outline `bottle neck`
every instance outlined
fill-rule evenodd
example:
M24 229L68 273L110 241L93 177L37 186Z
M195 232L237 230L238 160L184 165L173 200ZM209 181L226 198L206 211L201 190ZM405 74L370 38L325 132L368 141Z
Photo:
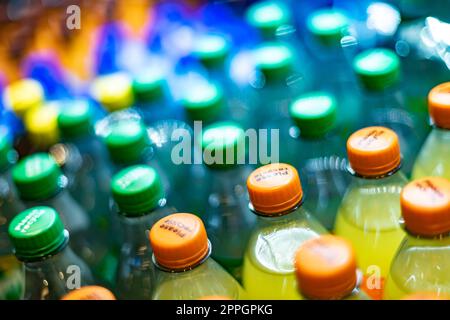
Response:
M281 222L284 222L298 219L298 218L304 214L302 206L304 199L303 199L292 208L288 210L276 213L268 214L263 213L253 209L251 202L249 206L253 213L257 215L258 219L258 223L263 225L270 224L277 224Z
M136 217L126 216L120 215L120 222L122 227L124 238L124 242L128 244L141 246L145 246L149 243L148 234L149 231L157 219L156 212L152 211L144 215Z
M373 184L373 180L380 180L384 182L398 179L400 177L404 177L404 176L401 170L402 164L401 162L397 167L390 171L379 175L369 176L360 175L351 168L350 164L348 165L347 170L356 180L358 184L364 184L368 183Z

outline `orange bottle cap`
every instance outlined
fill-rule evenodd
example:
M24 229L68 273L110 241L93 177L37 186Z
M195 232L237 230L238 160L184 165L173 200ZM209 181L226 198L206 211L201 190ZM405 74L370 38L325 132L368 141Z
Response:
M297 205L302 199L303 193L298 173L296 169L290 165L282 163L276 163L263 166L253 171L247 179L247 186L251 203L256 211L264 214L271 215L289 210Z
M450 296L443 294L431 293L425 292L421 292L423 293L416 293L405 296L402 300L450 300Z
M435 87L429 92L428 99L428 103L429 111L430 115L434 122L437 126L446 129L450 129L450 82L445 82Z
M160 219L151 229L149 237L156 261L162 266L171 269L186 269L195 265L202 261L208 253L209 247L206 231L203 223L200 218L192 214L186 213L176 213Z
M385 127L368 127L357 131L350 136L347 142L347 153L351 168L358 174L365 176L376 176L386 174L399 166L401 162L400 148L398 138L395 132Z
M295 259L295 266L298 286L303 295L311 299L339 299L348 295L353 291L357 284L357 269L354 250L349 242L342 238L331 235L324 235L317 238L310 239L302 244L297 251Z
M115 296L108 289L98 286L85 286L70 292L60 299L63 300L116 300Z
M450 181L444 178L438 177L425 177L411 182L402 189L400 200L403 218L407 229L414 234L426 236L434 236L450 232Z
M212 295L214 296L205 296L198 299L200 300L233 300L229 297L225 296Z

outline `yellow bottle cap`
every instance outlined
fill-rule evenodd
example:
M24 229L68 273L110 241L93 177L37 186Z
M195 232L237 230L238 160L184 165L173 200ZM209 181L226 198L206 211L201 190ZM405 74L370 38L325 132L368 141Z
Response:
M116 300L115 296L108 289L98 286L85 286L70 292L60 299L63 300Z
M49 105L45 105L45 106L31 110L26 114L24 121L26 129L29 135L30 140L39 148L45 149L48 148L59 141L59 133L58 126L57 122L58 112L55 106Z
M44 101L44 91L41 85L38 81L31 79L22 79L11 84L5 88L4 95L4 101L5 105L12 109L16 115L20 117L24 117L27 112L33 109L42 105Z
M92 95L100 104L110 112L112 112L125 109L129 107L134 103L134 99L131 79L126 73L116 73L99 77L93 82L92 89Z
M263 166L253 171L247 179L247 187L251 203L256 211L268 215L272 215L286 211L296 206L302 200L303 194L301 185L297 170L290 165L281 163L276 163Z

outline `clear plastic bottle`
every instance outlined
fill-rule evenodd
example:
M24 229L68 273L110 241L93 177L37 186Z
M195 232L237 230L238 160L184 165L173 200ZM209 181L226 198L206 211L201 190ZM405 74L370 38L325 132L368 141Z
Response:
M450 81L437 86L431 90L428 96L428 105L430 116L434 124L431 132L425 142L415 162L412 175L413 179L420 178L426 176L439 176L450 179L450 147Z
M114 176L111 185L113 197L117 205L124 236L118 267L115 292L120 299L150 299L154 286L154 270L152 260L152 253L147 234L155 222L167 215L172 214L176 210L168 206L164 194L164 190L160 178L153 168L143 165L137 165L122 170Z
M111 175L111 166L108 160L107 150L97 137L93 131L92 116L93 118L91 107L87 100L76 100L69 104L66 104L59 114L58 119L58 125L62 138L63 145L58 145L58 148L52 149L52 154L56 157L62 159L64 173L68 179L68 189L72 196L87 212L91 218L93 224L102 234L106 234L110 229L110 209L109 205L110 193L110 187L109 183Z
M292 99L299 95L309 88L309 79L302 73L301 69L292 49L288 46L278 42L268 42L261 45L253 50L253 57L256 69L255 78L251 79L253 88L255 91L255 98L251 105L251 111L253 118L254 126L259 129L271 127L282 129L281 127L289 117L289 113L288 109Z
M400 149L397 135L392 130L382 127L369 127L360 130L351 135L347 142L347 150L350 167L348 168L354 177L342 201L337 215L335 227L335 234L349 240L355 248L358 265L364 274L376 276L379 281L370 285L374 289L374 294L382 289L383 282L388 273L390 264L397 249L404 236L404 233L399 223L400 213L400 191L408 181L400 169L401 165Z
M157 269L155 290L153 296L153 300L192 300L211 295L227 296L233 299L241 299L245 298L243 289L235 279L210 257L211 247L202 221L195 215L183 213L177 213L159 220L152 228L150 232L150 242L154 253L153 260Z
M297 170L288 164L277 163L263 166L257 169L250 175L247 181L247 186L250 197L250 202L253 213L257 215L257 221L249 242L244 260L243 271L243 284L249 299L300 299L296 284L294 265L295 252L303 242L327 232L325 228L307 211L302 207L303 194Z
M340 128L341 138L346 139L355 130L360 129L362 114L360 100L357 95L348 93L358 91L357 81L352 70L349 54L353 54L352 43L341 43L348 34L351 23L345 12L334 8L323 8L310 13L306 20L306 28L308 32L305 40L310 51L315 53L312 57L312 62L314 66L314 88L327 91L333 94L339 106L339 111L337 117L337 121Z
M102 273L101 263L108 252L107 246L98 239L95 230L93 230L89 217L85 210L74 200L66 188L67 184L67 179L62 173L59 167L53 158L48 153L38 153L24 158L13 168L12 174L14 183L22 200L28 208L38 206L48 206L56 210L59 214L64 224L71 234L71 246L78 255L89 264L99 279L105 280L106 275Z
M398 56L391 50L378 48L364 51L356 56L353 63L353 67L359 78L360 82L365 89L362 102L366 110L364 117L365 126L383 126L391 129L395 131L399 139L403 157L403 170L408 176L411 172L415 158L426 135L426 125L411 111L406 103L403 91L399 84L400 74L400 61Z
M317 238L311 239L303 243L299 248L295 256L295 266L298 288L301 295L307 299L320 300L371 300L359 287L361 281L362 275L357 269L355 253L351 244L343 238L331 235L324 235Z
M0 300L13 300L20 299L23 289L23 278L20 265L14 257L12 246L8 237L8 229L11 219L26 208L19 199L11 179L11 168L17 160L17 153L12 147L7 132L0 129Z
M337 121L337 114L341 111L334 95L326 92L316 91L299 96L290 106L291 125L287 125L285 129L280 134L280 161L291 164L299 170L305 197L304 206L329 230L333 229L336 215L340 202L347 188L350 179L346 171L345 149L339 125Z
M69 233L65 228L57 212L49 207L40 206L25 210L14 218L9 227L9 236L15 249L16 257L25 264L25 290L23 299L30 300L54 300L59 299L72 290L87 285L93 284L91 272L85 262L74 253L68 245L69 241Z
M150 139L146 128L140 119L126 118L111 121L112 122L105 133L105 141L109 154L111 160L114 166L113 172L116 173L122 169L132 165L141 164L146 164L152 166L158 173L162 180L166 192L170 199L170 180L160 165L156 156L155 149Z
M243 129L233 122L220 122L207 127L203 133L202 146L204 154L211 155L211 159L205 155L205 162L209 172L209 177L207 190L205 210L201 215L206 227L207 232L212 245L212 257L237 279L241 280L241 271L243 259L250 235L255 223L255 216L248 209L248 201L245 186L246 178L251 171L250 167L239 162L239 156L245 155L238 148L243 145L245 137ZM220 153L222 157L214 158Z
M389 299L400 299L411 294L425 292L444 297L450 295L450 184L449 180L439 177L426 177L411 182L403 188L401 195L401 209L406 231L406 235L391 265L389 277L387 281L384 298Z

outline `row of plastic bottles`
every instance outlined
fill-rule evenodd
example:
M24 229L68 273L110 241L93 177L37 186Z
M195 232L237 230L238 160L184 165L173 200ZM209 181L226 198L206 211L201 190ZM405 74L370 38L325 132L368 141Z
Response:
M290 11L280 2L263 2L249 8L246 20L259 31L265 42L231 58L233 48L227 38L215 33L198 38L191 53L200 64L178 77L155 71L161 60L135 74L117 73L99 77L91 84L90 100L45 101L45 91L39 82L27 79L9 85L4 92L6 106L22 119L25 130L14 139L22 154L39 152L18 161L8 135L2 133L0 150L2 174L2 256L7 272L5 298L61 298L81 280L80 286L98 284L109 288L118 298L165 299L175 298L194 299L217 294L235 299L328 298L365 297L359 288L381 290L387 277L385 298L399 298L414 292L449 293L447 277L448 263L448 181L429 176L449 178L449 82L436 87L427 96L434 127L420 150L429 130L428 116L422 102L429 88L449 76L441 61L409 57L401 62L397 40L394 50L378 48L355 53L355 38L345 36L353 21L342 10L326 9L315 12L306 19L307 39L301 42L291 24ZM251 165L241 165L235 152L247 137L246 129L279 129L279 140L270 138L268 149L279 150L279 161L291 165L267 165L253 171L262 159ZM191 162L205 154L222 161L197 165L173 163L179 140L172 141L174 131L195 141L195 120L205 126L200 144L190 143L177 156ZM10 255L13 246L17 257L25 264L25 293L22 297L22 277ZM231 70L245 72L244 85L229 75ZM412 172L411 197L405 186ZM330 231L350 242L330 236L318 237ZM179 211L196 213L201 219L187 214L169 215ZM435 70L430 80L420 70ZM342 259L335 264L329 262L334 254ZM3 230L9 224L11 244ZM408 81L400 81L401 68ZM400 211L406 225L399 224ZM398 255L391 261L405 236ZM231 163L223 157L233 154Z

